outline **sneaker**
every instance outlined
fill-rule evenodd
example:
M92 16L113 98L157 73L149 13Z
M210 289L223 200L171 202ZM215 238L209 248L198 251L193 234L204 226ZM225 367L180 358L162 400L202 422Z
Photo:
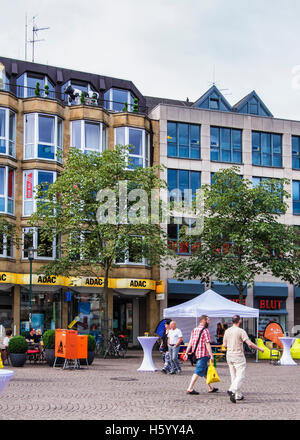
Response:
M167 371L164 369L162 369L161 372L164 372L162 373L167 374Z
M172 372L168 373L172 375L176 374L176 371L174 371Z
M244 400L244 396L240 397L242 398L236 398L237 402L238 401Z
M227 393L230 397L233 393L231 392L233 391L228 390Z
M236 400L234 392L233 394L232 392L230 396L230 400L232 403L236 403Z

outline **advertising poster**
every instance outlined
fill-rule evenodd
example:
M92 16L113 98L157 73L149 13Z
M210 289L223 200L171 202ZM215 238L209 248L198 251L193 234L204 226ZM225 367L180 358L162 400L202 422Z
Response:
M82 334L88 334L89 332L90 327L91 311L91 306L90 302L79 302L78 306L78 310L79 320L77 323L77 328L79 333Z

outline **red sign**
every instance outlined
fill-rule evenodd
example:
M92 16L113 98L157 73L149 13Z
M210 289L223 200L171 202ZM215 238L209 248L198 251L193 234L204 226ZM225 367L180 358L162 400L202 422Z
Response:
M30 173L28 173L26 177L26 197L27 199L31 199L32 197L32 172Z
M280 310L281 308L282 300L277 300L261 299L259 302L259 309L266 310Z
M239 298L227 298L236 303L239 303ZM242 303L244 305L246 305L246 300L247 299L243 298Z

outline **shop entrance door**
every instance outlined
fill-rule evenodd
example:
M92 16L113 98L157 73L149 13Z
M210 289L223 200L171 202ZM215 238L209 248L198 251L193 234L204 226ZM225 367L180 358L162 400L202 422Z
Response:
M131 343L133 342L133 298L126 298L114 296L113 301L113 331L117 333L122 333L128 337L128 342Z
M10 290L0 290L0 325L1 325L5 328L12 328L13 321L12 316L13 318L12 311L12 289L8 289Z

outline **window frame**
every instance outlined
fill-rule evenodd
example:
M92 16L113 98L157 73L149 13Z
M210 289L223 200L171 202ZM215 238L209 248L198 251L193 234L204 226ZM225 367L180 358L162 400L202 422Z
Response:
M38 97L50 99L55 99L55 84L49 79L47 75L30 73L31 72L24 72L23 74L18 77L16 81L17 95L20 98L27 98ZM42 77L42 78L44 82L44 87L45 85L49 86L49 91L48 95L46 95L45 90L45 88L40 88L41 93L40 96L36 96L33 87L29 89L34 91L32 95L28 95L28 76L33 78L35 74L38 81L38 76ZM24 78L23 85L18 84L19 80L23 77ZM20 90L22 90L22 92L20 95ZM54 90L50 90L50 86L52 89Z
M22 260L28 260L28 255L26 258L25 254L25 250L24 245L25 234L31 231L32 231L32 246L35 250L34 251L34 260L44 260L51 261L56 259L57 258L57 241L59 240L58 236L54 236L52 243L52 257L50 257L42 256L38 255L38 229L40 228L32 227L22 227Z
M300 214L300 180L292 180L292 197L293 211L293 215L295 215L299 216ZM294 185L297 184L298 186L298 190L299 198L297 199L294 198ZM296 205L298 207L295 209ZM297 211L299 212L296 212Z
M143 165L142 169L143 168L145 168L149 166L149 159L150 151L149 153L150 141L150 133L146 130L147 129L128 126L123 126L119 127L115 127L114 132L114 140L115 140L114 144L117 145L116 143L117 135L117 130L124 129L124 145L129 145L130 131L130 130L134 130L139 131L142 133L142 155L136 155L129 152L128 156L127 157L127 166L129 165L128 160L130 157L138 159L142 159ZM128 169L133 169L134 165L133 165Z
M38 200L35 197L35 187L38 186L38 174L39 172L50 173L53 175L53 183L56 181L57 177L57 172L55 171L46 170L38 169L31 169L27 170L23 170L23 193L22 201L23 199L22 208L22 216L25 217L30 217L32 213L36 212ZM32 193L32 197L30 198L25 197L26 191L26 185L25 178L26 174L30 174L28 173L32 173L32 185L31 189ZM25 214L25 202L32 202L33 206L32 212L29 214Z
M283 154L282 133L264 132L265 131L252 130L251 137L252 151L252 166L259 166L277 168L282 168ZM262 135L269 135L270 137L270 152L271 164L264 164L263 161L263 154L268 154L265 152L263 152L262 137ZM281 141L281 151L280 156L278 153L274 153L274 136L279 136ZM253 136L255 135L259 135L259 145L257 150L253 150ZM260 163L258 164L254 163L254 155L253 153L258 153L259 151L259 155ZM276 156L280 157L280 165L274 165L274 155L276 159Z
M2 247L3 251L1 254L1 247L0 250L0 258L10 259L14 259L14 245L12 240L10 247L11 253L11 255L7 255L7 251L8 249L7 244L8 242L7 237L8 239L7 234L4 233L2 234L0 234L0 243L1 241L1 235L2 235Z
M200 185L199 188L197 188L195 193L191 195L193 200L196 195L196 193L201 187L201 171L195 170L178 169L172 168L168 168L167 171L167 180L168 192L168 196L172 202L170 193L176 189L180 189L179 181L179 177L180 171L187 172L188 174L188 185L187 190L193 189L191 187L191 173L197 173L199 176L199 181ZM176 173L176 187L170 190L169 187L169 177L168 175L169 171L175 171ZM179 200L179 193L177 198L176 199L177 202L180 202L184 200L184 191L181 191L181 200ZM175 201L174 197L172 196L173 200Z
M123 108L122 110L116 109L114 107L114 103L125 106L124 105L126 101L128 105L127 111L132 112L133 112L134 99L137 97L132 93L132 91L131 90L118 88L114 87L111 87L111 88L104 92L104 108L107 110L117 112L123 112ZM123 92L127 92L127 100L123 103L118 101L114 101L113 98L113 94L114 90ZM109 99L106 98L108 97Z
M0 140L4 141L5 145L5 153L0 153L1 156L9 156L15 158L16 158L16 112L9 108L5 107L0 107L0 111L4 111L5 117L5 131L4 136L0 136ZM10 139L10 125L11 121L10 119L10 115L13 115L14 124L13 131L13 139ZM11 147L12 144L12 149Z
M107 133L106 135L107 126L102 122L98 121L94 121L83 119L77 119L71 121L70 140L70 146L79 150L85 153L94 152L102 153L103 151L107 149ZM90 124L99 125L99 150L91 149L85 147L86 135L85 124ZM74 138L73 126L75 122L80 122L80 148L74 145L75 136Z
M210 162L218 162L236 164L243 164L243 130L238 128L226 127L211 125L210 128ZM222 134L221 130L229 130L230 142L229 144L230 148L222 148L222 144L221 140L222 138ZM240 149L235 148L234 145L233 136L234 132L239 132L240 136ZM217 136L218 141L216 145L212 145L212 129L217 130L218 135ZM224 151L230 152L230 156L231 160L229 161L223 159L222 154L223 150ZM233 160L234 156L234 152L239 152L240 156L240 161ZM212 156L213 152L218 154L218 159L213 159Z
M62 164L63 158L62 159L64 128L63 119L56 115L38 112L24 114L24 128L23 151L23 160L30 160L34 159L50 161L55 162ZM54 126L53 138L54 142L53 143L43 142L39 143L39 117L45 117L52 118ZM54 158L39 157L39 145L43 145L55 148L54 149ZM27 142L27 123L26 119L28 116L33 117L33 142ZM61 145L59 145L58 138L58 127L61 123ZM33 151L33 155L28 155L27 150L31 144Z
M0 195L1 199L4 199L4 207L5 205L4 212L0 210L1 214L5 214L14 216L15 214L15 169L9 166L5 165L1 165L0 168L5 170L4 171L4 179L3 196L2 194ZM9 172L12 171L13 173L12 194L14 195L10 196L8 195L9 185ZM12 212L9 212L8 207L9 206L9 202L13 203L12 204Z
M300 136L294 135L292 135L291 138L292 156L292 169L300 170ZM293 146L293 140L297 140L298 142L298 152L295 154L294 155ZM298 160L298 166L294 166L294 161Z
M171 158L179 158L197 160L201 160L201 124L195 124L173 121L167 121L167 156ZM180 145L179 132L180 125L188 125L188 145L186 145L188 148L188 156L180 155ZM192 127L198 127L199 131L199 144L197 144L197 148L192 142L191 135L191 131ZM169 129L169 124L176 124L176 147L174 142L170 142L170 137L168 127ZM174 144L171 146L176 148L176 154L174 155L170 154L169 149L170 144ZM192 157L191 153L193 149L197 149L199 152L199 157Z

